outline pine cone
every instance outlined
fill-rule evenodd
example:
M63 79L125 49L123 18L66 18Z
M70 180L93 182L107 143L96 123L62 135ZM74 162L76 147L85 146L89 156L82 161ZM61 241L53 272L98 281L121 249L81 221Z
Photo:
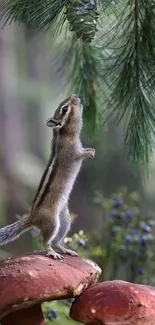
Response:
M68 2L66 14L67 20L69 21L70 25L70 30L75 32L77 36L77 38L81 38L84 42L91 42L91 41L94 37L97 30L96 26L97 24L98 15L95 0L69 0Z

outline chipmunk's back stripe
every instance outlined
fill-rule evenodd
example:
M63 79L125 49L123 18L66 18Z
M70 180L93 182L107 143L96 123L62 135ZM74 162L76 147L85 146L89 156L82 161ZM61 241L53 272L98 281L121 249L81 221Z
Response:
M40 199L42 202L42 196L46 190L46 186L48 183L50 175L52 172L52 171L54 164L56 155L56 151L55 140L53 136L53 140L52 142L53 146L52 149L52 153L47 166L42 176L37 192L33 202L32 209L40 205Z
M41 189L43 185L43 183L46 177L48 170L48 169L52 162L52 154L49 160L48 164L41 178L37 192L35 197L33 201L34 204L36 200Z
M44 183L46 179L49 168L52 162L52 155L48 163L47 167L44 172L40 181L40 183L35 197L33 201L33 204L32 209L36 204L37 206L37 200L38 202L40 192L43 188L44 187Z
M42 194L38 203L38 206L40 206L43 202L46 196L49 192L50 190L50 186L56 174L58 167L58 165L55 159L53 166L53 167L50 174L49 175L48 182L46 182L46 185Z

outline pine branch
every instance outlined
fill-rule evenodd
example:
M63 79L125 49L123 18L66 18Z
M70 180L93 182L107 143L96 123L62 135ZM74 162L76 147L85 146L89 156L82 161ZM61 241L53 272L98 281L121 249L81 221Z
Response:
M56 20L61 12L65 7L67 3L68 0L1 0L0 7L0 18L4 20L4 26L8 21L9 23L13 22L24 23L28 25L32 28L37 28L45 30L48 30L51 26Z
M69 90L69 94L74 93L78 94L82 100L84 107L84 131L85 135L90 136L94 136L103 122L103 115L101 119L101 115L103 112L103 105L101 102L102 95L101 97L100 76L100 53L98 48L91 44L83 43L83 40L77 40L75 35L73 34L67 42L67 46L62 50L61 51L63 58L60 69L61 73L68 71Z
M85 106L84 117L87 133L92 135L97 127L102 122L101 113L102 105L100 105L100 97L106 104L105 95L109 96L110 105L107 105L107 112L113 114L119 123L123 119L125 133L124 140L129 155L133 161L140 162L148 166L153 148L155 135L154 127L155 117L155 66L154 62L155 54L155 5L153 0L125 0L127 1L96 0L97 8L102 8L105 14L110 12L117 13L116 18L116 22L107 33L106 31L101 39L96 40L96 43L101 42L103 53L101 62L100 48L94 45L84 44L81 40L77 40L73 32L64 54L64 66L68 66L69 78L71 84L71 88L70 92L76 92L81 96ZM68 25L76 32L77 37L81 37L84 41L91 41L95 34L96 30L96 20L94 24L92 17L96 17L94 9L90 9L91 0L76 0L76 11L72 10L75 8L70 0L1 0L0 7L0 18L7 22L13 22L26 23L32 27L46 30L51 27L60 33L68 16ZM88 37L89 33L88 23L90 23L92 36Z
M152 6L152 0L128 0L125 5L119 18L119 23L116 23L107 34L108 41L103 44L104 53L108 47L110 54L107 60L107 64L104 83L110 85L109 95L113 103L111 114L115 115L118 122L123 119L125 123L125 143L129 155L134 162L140 162L146 166L148 165L153 148L153 140L155 136L155 106L154 102L155 92L154 84L155 76L155 67L154 63L155 51L155 7Z
M64 24L66 19L69 21L69 28L76 33L77 37L83 39L84 42L91 42L95 35L97 30L98 18L98 14L97 9L102 8L101 13L107 15L111 13L117 14L118 1L114 0L73 0L8 0L1 0L0 5L0 17L4 22L3 27L6 23L17 22L20 24L23 23L27 25L31 28L37 28L46 32L52 25L52 29L61 30ZM63 13L60 21L60 18L58 22L59 15Z

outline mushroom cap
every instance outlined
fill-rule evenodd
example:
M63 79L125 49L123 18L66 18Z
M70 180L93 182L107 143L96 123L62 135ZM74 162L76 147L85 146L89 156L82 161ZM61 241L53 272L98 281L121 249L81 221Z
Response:
M123 325L141 325L151 325L155 324L155 288L150 286L143 285L126 282L124 281L116 280L114 281L109 281L97 284L94 286L85 290L74 302L71 308L70 315L73 319L81 322L85 324L90 324Z
M14 258L7 258L0 261L0 319L11 312L37 304L45 301L68 298L73 297L80 294L84 288L88 287L96 282L101 271L101 269L93 262L84 258L78 257L65 256L63 261L53 259L42 254L33 254Z

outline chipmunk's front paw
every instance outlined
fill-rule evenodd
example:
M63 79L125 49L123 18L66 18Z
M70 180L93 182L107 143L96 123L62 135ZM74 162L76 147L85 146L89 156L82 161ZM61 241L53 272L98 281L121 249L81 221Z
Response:
M86 154L88 158L93 159L95 155L95 149L91 148L87 148L89 149L85 149Z

